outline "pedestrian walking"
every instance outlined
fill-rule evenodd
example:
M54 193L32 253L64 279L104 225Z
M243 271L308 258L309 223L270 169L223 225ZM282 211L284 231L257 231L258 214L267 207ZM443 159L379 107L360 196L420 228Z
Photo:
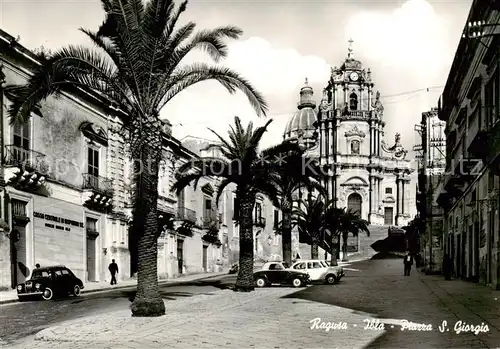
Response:
M115 275L118 274L118 265L116 264L114 259L112 259L112 263L110 263L108 268L111 274L111 285L116 284L117 284L116 278Z
M411 271L411 268L413 264L413 257L408 250L404 258L404 274L405 276L409 276Z

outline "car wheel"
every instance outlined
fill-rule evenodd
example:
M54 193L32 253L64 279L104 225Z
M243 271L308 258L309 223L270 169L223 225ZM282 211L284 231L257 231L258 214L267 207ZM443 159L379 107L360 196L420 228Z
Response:
M46 288L45 289L42 294L42 298L47 301L52 299L53 297L53 291L49 288L48 287Z
M72 294L77 297L80 296L81 292L81 289L79 285L76 285L73 287Z
M292 282L293 286L296 287L301 287L303 283L301 279L297 278L294 278Z
M258 278L256 281L256 285L259 287L265 287L267 284L266 280L263 278Z
M336 283L337 281L337 279L335 275L331 274L329 276L328 274L325 280L326 283L331 285Z

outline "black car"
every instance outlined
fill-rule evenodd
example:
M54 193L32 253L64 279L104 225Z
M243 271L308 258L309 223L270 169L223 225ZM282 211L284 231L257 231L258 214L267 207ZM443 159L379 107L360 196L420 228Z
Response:
M307 273L291 270L288 267L286 263L282 262L268 262L263 265L262 269L254 273L254 278L257 286L262 287L269 286L273 284L286 285L292 285L295 287L299 287L304 286L311 283L310 277Z
M31 278L23 283L17 285L17 292L19 300L23 301L29 298L36 297L40 297L46 300L51 300L55 296L66 296L70 294L75 296L79 296L84 286L82 281L74 275L70 269L61 265L59 266L52 266L34 269L32 273Z

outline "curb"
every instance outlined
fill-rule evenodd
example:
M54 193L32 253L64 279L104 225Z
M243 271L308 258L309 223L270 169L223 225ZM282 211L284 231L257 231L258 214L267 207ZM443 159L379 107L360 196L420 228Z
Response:
M221 274L208 276L204 276L199 278L188 280L182 280L182 278L178 279L158 281L158 286L169 285L178 285L183 284L188 282L199 281L227 275L230 275L226 273L225 274ZM133 285L121 286L99 289L89 290L82 290L80 294L88 294L99 293L110 292L118 290L124 290L137 287L137 284ZM0 300L0 306L19 302L18 298L14 299Z

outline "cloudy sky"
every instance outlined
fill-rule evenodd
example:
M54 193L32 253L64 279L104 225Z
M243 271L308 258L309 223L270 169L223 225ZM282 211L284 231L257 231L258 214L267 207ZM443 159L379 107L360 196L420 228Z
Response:
M244 38L231 44L229 56L225 64L235 69L252 82L266 97L270 105L268 117L274 120L264 138L265 146L280 142L284 126L296 109L299 90L306 77L314 88L319 102L322 90L329 78L330 67L340 66L347 55L348 39L352 37L355 57L372 70L372 76L385 106L386 140L392 144L395 132L401 132L403 144L410 149L417 140L412 126L419 121L421 113L436 105L448 75L451 64L472 0L416 0L400 1L378 0L316 0L290 1L254 0L191 0L182 21L195 21L201 29L230 24L240 26L244 31ZM0 0L0 27L12 35L21 37L21 43L30 49L42 46L53 49L69 44L88 44L87 38L76 29L80 27L95 29L104 17L98 0L32 0ZM230 95L215 83L201 83L178 95L161 113L174 124L174 135L181 138L187 135L208 138L207 126L219 132L224 132L236 114L246 121L254 120L258 125L266 121L255 116L244 97L240 95ZM190 60L206 58L201 55L193 55Z

